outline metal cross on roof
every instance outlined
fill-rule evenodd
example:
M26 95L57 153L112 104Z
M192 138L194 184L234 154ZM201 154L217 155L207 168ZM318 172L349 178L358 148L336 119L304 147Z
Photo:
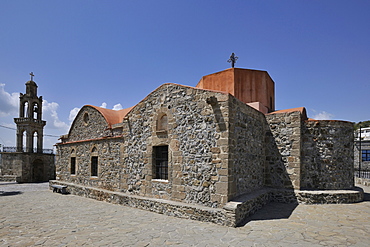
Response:
M234 67L234 66L236 62L236 61L238 58L233 52L230 57L227 61L227 62L231 63L232 67L233 69Z
M31 76L31 81L33 81L34 73L33 75L33 71L32 73L31 71L29 75Z

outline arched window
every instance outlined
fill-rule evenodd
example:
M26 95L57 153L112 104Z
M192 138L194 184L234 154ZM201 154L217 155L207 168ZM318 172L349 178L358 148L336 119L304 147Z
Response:
M89 121L89 114L86 112L85 111L83 118L84 124L87 125Z
M93 147L91 157L91 176L98 176L98 157L97 148L95 147Z
M28 102L26 102L28 101L24 102L23 107L22 116L20 117L26 117L27 119L28 115Z
M33 152L35 153L41 151L37 149L38 145L37 147L38 139L38 134L36 130L33 134L32 145L31 144L32 149L32 153Z
M33 117L32 115L33 119L38 119L39 113L39 108L37 103L34 103L33 106L32 111Z
M21 151L24 152L26 151L25 148L27 146L27 142L26 133L28 133L24 130L22 130L22 133L21 138L22 138L20 142L21 143L22 143Z
M72 149L71 153L70 166L70 171L71 175L75 175L76 173L76 154L75 149Z
M168 127L168 119L166 114L160 114L157 119L157 126L156 130L159 131L167 131Z

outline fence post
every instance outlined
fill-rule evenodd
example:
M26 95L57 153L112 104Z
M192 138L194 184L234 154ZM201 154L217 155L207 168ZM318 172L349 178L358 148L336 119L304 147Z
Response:
M361 170L362 154L362 150L361 143L362 145L361 140L361 122L360 122L359 137L359 176L361 179Z

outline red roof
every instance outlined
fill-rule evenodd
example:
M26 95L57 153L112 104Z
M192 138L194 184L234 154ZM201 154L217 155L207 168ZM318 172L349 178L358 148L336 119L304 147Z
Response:
M124 120L123 119L133 107L128 108L120 110L113 110L95 106L91 105L87 105L94 108L100 112L105 119L109 126L110 127L115 124L120 123Z
M287 109L275 111L268 114L266 115L275 114L283 113L300 112L302 114L305 119L307 119L307 115L305 107L299 107L295 108Z

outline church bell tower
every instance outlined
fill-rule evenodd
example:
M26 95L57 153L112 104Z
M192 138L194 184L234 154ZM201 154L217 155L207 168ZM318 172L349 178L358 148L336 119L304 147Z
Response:
M19 118L13 118L17 126L17 152L38 153L43 153L43 129L47 122L42 120L42 96L38 97L37 94L37 90L38 86L33 80L34 75L31 71L31 77L30 81L26 82L26 94L20 93ZM25 135L25 141L24 138L24 133Z

